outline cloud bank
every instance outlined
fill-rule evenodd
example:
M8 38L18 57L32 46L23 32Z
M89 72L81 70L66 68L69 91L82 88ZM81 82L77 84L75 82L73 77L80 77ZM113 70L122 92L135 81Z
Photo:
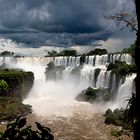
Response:
M0 33L3 37L10 38L17 41L17 42L21 42L34 45L34 47L39 46L39 43L42 43L44 45L57 45L61 46L62 45L66 46L77 45L91 45L98 40L106 40L111 37L111 36L117 28L115 23L111 22L104 18L104 16L112 14L112 13L124 8L131 9L135 8L131 0L75 0L11 0L0 0Z

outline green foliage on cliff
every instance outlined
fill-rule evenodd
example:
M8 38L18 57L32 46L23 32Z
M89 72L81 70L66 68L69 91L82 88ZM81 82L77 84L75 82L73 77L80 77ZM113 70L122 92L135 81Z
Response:
M90 87L88 87L88 88L84 90L77 96L76 97L75 99L79 101L83 101L93 103L93 102L108 101L112 98L113 94L108 92L108 89L104 89L102 88L98 89L94 89Z
M98 49L91 50L91 51L86 54L88 55L100 55L107 54L108 53L107 49L102 49L96 48Z
M16 117L20 115L23 116L24 116L31 112L31 106L22 104L22 100L18 98L8 97L1 97L0 95L0 121L9 120L7 121L15 119Z
M94 88L88 87L87 89L82 91L76 98L76 100L80 101L84 101L91 102L92 104L93 100L95 100L97 97L96 90L92 89Z
M0 121L5 120L12 120L19 115L27 115L30 111L31 113L31 107L28 105L23 105L22 103L22 99L26 97L33 84L34 78L34 76L32 72L25 72L20 70L12 69L14 70L4 69L0 69Z
M8 124L6 129L5 132L0 134L0 139L3 140L54 140L54 137L51 132L51 129L47 127L42 126L40 123L36 122L37 130L32 130L31 126L26 126L26 118L18 118L13 122Z
M9 86L3 79L1 80L0 81L0 89L5 91L6 90L10 87Z
M117 74L124 75L134 73L136 72L136 65L134 64L130 64L130 65L125 62L117 61L113 62L115 63L110 63L107 69L108 71L111 70L112 70L112 72Z
M58 53L58 52L54 50L52 51L48 51L48 55L46 55L52 57L63 56L77 56L77 51L75 50L70 50L72 49L68 50L66 49L62 51Z
M34 74L31 72L25 72L20 70L16 70L12 69L14 70L4 69L0 69L0 80L4 80L9 87L8 90L6 90L5 94L4 92L0 90L0 95L3 96L9 96L23 98L27 96L27 94L31 88L33 84L34 78Z
M136 45L134 44L133 44L128 48L124 48L122 51L122 53L126 53L132 55L130 56L134 57L134 54Z
M132 130L132 124L128 119L128 110L120 109L116 109L113 111L112 112L109 108L104 115L105 117L105 123L108 124L112 124L116 126L121 126L124 128L122 129Z

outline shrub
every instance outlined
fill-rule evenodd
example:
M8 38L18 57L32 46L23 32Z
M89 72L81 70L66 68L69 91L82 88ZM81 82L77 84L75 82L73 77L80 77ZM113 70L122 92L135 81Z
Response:
M79 101L83 101L92 103L95 102L109 101L112 97L113 96L111 92L110 94L108 91L109 90L104 88L94 89L90 87L88 87L88 88L82 91L81 92L79 95L77 95L75 99Z
M121 126L125 129L133 130L132 129L132 125L128 118L128 110L120 109L116 109L112 112L109 108L104 115L105 117L105 124L112 124L116 126Z
M125 134L123 130L112 130L111 133L111 135L115 137L119 137L123 135L124 134Z
M58 53L58 52L54 50L52 51L48 51L48 55L44 56L46 57L51 56L51 57L64 56L77 56L77 51L75 50L68 50L66 49L62 51Z
M0 54L2 56L13 56L15 54L13 52L5 51Z
M77 55L77 51L75 50L65 50L61 51L59 54L58 52L58 56L76 56Z
M111 109L107 109L107 110L104 115L106 117L112 114L112 110Z
M57 51L53 50L54 51L48 51L48 55L50 56L54 56L52 57L57 56Z
M3 78L1 81L0 79L0 96L6 96L6 94L9 88L9 86L5 80L4 82Z
M0 121L8 121L6 120L10 121L14 119L19 115L24 116L30 113L31 113L31 107L30 105L26 105L22 104L22 100L17 98L9 97L1 97L0 95Z
M37 130L35 130L35 131L31 129L31 126L26 126L26 118L19 118L21 117L18 118L13 122L7 125L7 127L5 131L5 132L0 134L0 139L3 140L54 140L54 138L52 134L51 135L51 131L50 128L42 126L40 123L36 122Z
M131 48L124 48L122 51L122 53L127 53L131 55L133 58L134 56L134 54L136 45L134 44L133 44L129 47Z
M134 73L136 72L136 65L134 64L130 64L130 65L125 62L117 61L113 62L115 63L110 63L108 67L107 66L107 71L113 70L112 71L112 72L117 74L124 75Z
M107 49L102 49L96 48L98 49L91 50L91 51L86 54L88 55L100 55L107 54L108 53Z

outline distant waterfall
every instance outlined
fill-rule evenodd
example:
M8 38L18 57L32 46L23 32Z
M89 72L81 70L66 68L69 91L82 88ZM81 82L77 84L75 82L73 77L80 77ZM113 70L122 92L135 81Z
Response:
M66 56L61 56L57 57L0 57L0 64L4 63L3 62L8 64L12 62L19 62L19 61L28 63L37 64L46 65L50 62L54 62L55 65L58 66L72 67L79 66L80 64L80 56L75 57L73 56L68 57ZM110 63L112 63L117 60L121 61L125 61L127 64L131 64L132 62L132 57L128 54L106 54L104 55L99 55L89 56L85 56L85 64L94 66L98 67L99 66L105 66Z

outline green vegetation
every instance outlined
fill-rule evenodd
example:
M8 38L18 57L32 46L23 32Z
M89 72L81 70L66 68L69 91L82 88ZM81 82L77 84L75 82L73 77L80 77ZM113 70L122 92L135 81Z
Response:
M7 125L7 127L5 131L5 132L0 134L0 139L3 140L54 140L54 138L51 132L51 129L47 127L42 126L40 123L36 122L37 130L32 130L31 126L26 126L26 118L19 118L21 117L18 118L13 122Z
M124 48L122 51L122 53L126 53L132 55L130 56L134 57L134 54L136 45L134 44L133 44L129 47L131 48Z
M1 97L0 95L0 121L6 121L6 120L10 121L14 119L18 116L20 116L18 115L24 116L31 112L31 106L22 104L22 100L18 98L8 97Z
M108 101L112 98L113 94L108 92L108 89L94 89L90 87L88 87L88 88L84 90L77 96L76 97L75 99L79 101L83 101L93 103L93 102Z
M125 62L117 61L113 62L115 63L110 63L107 69L108 71L111 70L112 70L112 72L117 74L124 75L134 73L136 72L136 65L134 64L130 64L130 65Z
M0 81L0 90L5 91L9 88L9 86L3 79L1 80Z
M22 98L22 99L26 97L33 84L34 78L34 74L31 72L24 72L20 70L14 70L4 69L0 69L0 73L1 85L0 96L17 97ZM5 86L8 85L8 89L5 90L5 92L2 91L4 91L4 87L2 86Z
M45 57L50 56L51 57L64 56L77 56L77 51L75 50L68 50L66 49L62 51L58 53L58 52L54 50L52 51L48 51L48 55Z
M27 94L31 88L33 84L34 78L34 76L32 72L24 72L20 70L16 69L11 70L7 69L0 69L0 106L0 121L7 120L12 120L19 115L23 116L26 115L31 112L31 106L22 104L22 100L27 96Z
M76 50L70 50L66 49L62 51L58 53L58 52L54 50L52 51L48 51L48 55L46 55L46 57L50 56L50 57L65 56L77 56L78 55ZM93 50L92 50L86 54L79 55L82 57L82 58L87 55L100 55L107 54L108 53L107 49L103 49L97 48Z
M127 115L128 117L128 110L120 109L121 110L117 109L113 110L115 111L111 111L109 108L104 115L106 118L105 119L105 123L108 124L112 124L116 126L121 126L124 128L122 129L132 130L132 123L129 121Z
M122 130L118 131L119 130L112 130L111 133L111 135L115 137L119 137L122 136L123 132Z
M120 138L120 140L121 140L121 138L122 136L127 135L129 138L131 134L130 131L122 130L124 129L118 130L114 130L114 128L111 132L111 136L113 136L117 138ZM123 140L123 139L122 138L122 140Z
M13 52L5 51L3 52L2 53L1 51L0 56L13 56L15 54Z
M63 50L62 52L58 53L58 56L76 56L77 55L77 51L75 50Z
M98 49L91 50L91 51L86 54L88 55L100 55L107 54L108 53L107 49L102 49L96 48Z
M95 101L96 97L97 99L96 90L92 89L94 88L88 87L87 89L82 91L76 98L76 100L80 101L84 101L91 102L92 103L94 99Z
M53 51L55 50L51 51L48 51L48 55L54 57L58 55L57 51Z

